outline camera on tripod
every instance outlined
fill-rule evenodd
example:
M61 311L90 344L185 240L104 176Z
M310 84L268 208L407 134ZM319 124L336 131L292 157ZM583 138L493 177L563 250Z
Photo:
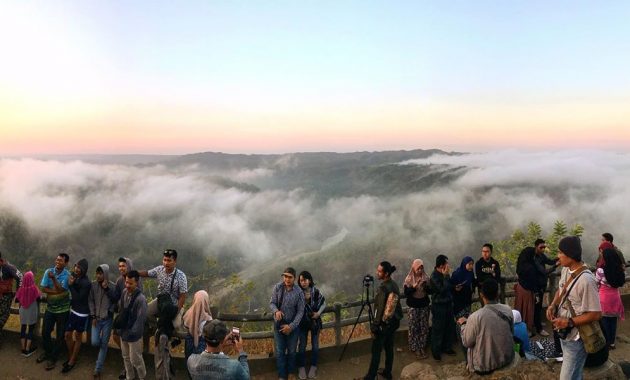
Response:
M372 275L368 274L366 274L363 278L363 286L365 287L369 287L373 282L374 284L374 278Z

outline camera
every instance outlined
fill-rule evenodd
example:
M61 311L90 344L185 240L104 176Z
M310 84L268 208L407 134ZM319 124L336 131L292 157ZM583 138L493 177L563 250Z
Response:
M366 287L371 285L374 281L374 277L371 275L370 274L366 274L363 278L363 286L365 286Z
M237 327L232 327L232 333L231 331L232 337L232 341L235 342L239 341L240 339L240 329Z

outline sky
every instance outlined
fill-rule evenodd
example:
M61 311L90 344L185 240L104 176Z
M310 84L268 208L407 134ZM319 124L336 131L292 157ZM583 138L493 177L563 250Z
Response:
M277 153L303 151L343 151L433 148L473 152L497 149L547 150L566 149L598 149L628 152L630 144L630 2L624 1L394 1L132 1L4 1L0 2L0 156L51 154L183 154L209 150L233 153Z

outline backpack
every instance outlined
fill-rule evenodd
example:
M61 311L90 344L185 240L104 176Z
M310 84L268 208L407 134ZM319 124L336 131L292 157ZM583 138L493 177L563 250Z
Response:
M117 315L113 322L113 328L118 329L123 329L127 328L130 320L131 309L134 303L136 298L141 292L138 290L133 294L127 307L124 307L122 311Z

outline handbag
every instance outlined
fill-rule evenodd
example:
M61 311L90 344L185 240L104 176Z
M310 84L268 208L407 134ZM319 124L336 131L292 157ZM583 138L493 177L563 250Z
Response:
M172 278L169 291L165 293L158 294L156 298L157 298L158 305L162 305L166 303L174 304L170 295L173 289L174 281L177 274L177 270L176 268Z

